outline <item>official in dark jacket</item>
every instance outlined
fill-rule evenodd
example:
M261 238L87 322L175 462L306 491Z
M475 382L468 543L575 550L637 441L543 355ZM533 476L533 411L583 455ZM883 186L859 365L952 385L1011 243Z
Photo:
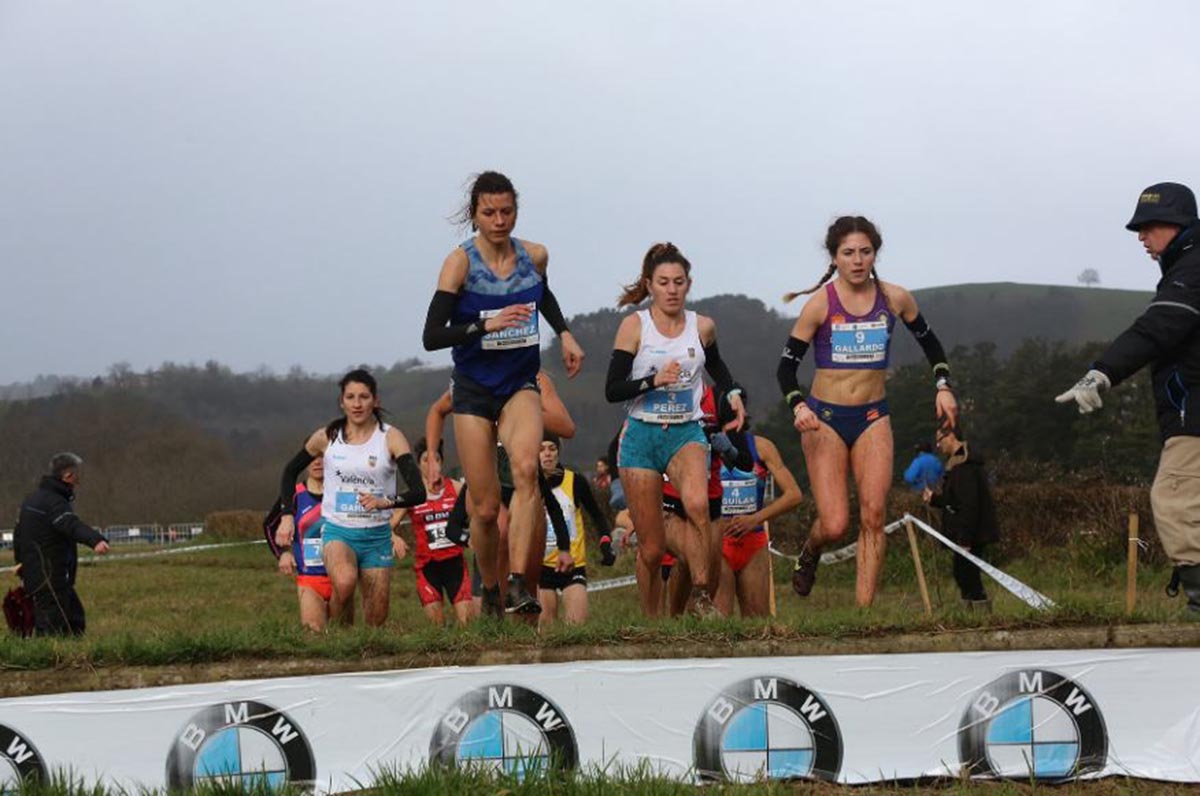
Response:
M1159 426L1164 445L1151 495L1155 524L1164 548L1186 592L1191 616L1200 619L1200 245L1200 232L1195 195L1188 187L1173 182L1151 185L1141 195L1127 229L1136 232L1148 255L1158 263L1162 274L1154 297L1145 312L1109 346L1079 383L1055 399L1062 403L1076 401L1082 414L1101 407L1100 392L1124 380L1146 365L1150 365Z
M80 482L82 459L71 452L54 455L50 465L50 473L42 478L39 487L22 504L14 535L14 549L24 588L34 604L35 633L39 635L82 635L86 629L85 611L74 588L78 559L75 545L82 543L105 555L110 547L103 535L80 520L73 510L74 489Z
M1000 540L995 508L982 458L970 450L966 441L961 439L956 430L938 429L937 448L946 458L945 471L939 493L926 488L924 495L930 505L942 510L944 534L979 558L984 558L985 548ZM953 572L962 599L968 608L988 610L990 606L979 568L961 554L954 554Z

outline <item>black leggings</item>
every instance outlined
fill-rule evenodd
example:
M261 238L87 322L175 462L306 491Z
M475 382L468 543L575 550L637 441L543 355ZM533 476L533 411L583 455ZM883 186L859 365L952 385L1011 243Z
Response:
M965 600L987 600L987 595L982 582L982 572L976 565L962 555L955 553L953 563L953 575L960 592L961 598ZM971 548L970 552L978 558L984 559L984 545L978 545Z

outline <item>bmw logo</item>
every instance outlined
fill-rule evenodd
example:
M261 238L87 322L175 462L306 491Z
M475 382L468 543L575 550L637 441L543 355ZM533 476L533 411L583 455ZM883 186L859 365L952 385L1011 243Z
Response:
M843 752L840 730L834 716L822 698L802 685L783 678L761 677L742 680L726 688L707 705L694 733L694 756L697 769L703 779L751 782L761 779L785 779L810 778L836 782L840 769Z
M994 680L976 694L962 716L958 734L960 760L972 775L1048 780L1060 780L1102 770L1106 766L1108 742L1104 719L1092 696L1077 683L1053 671L1034 669L1010 673Z
M167 761L167 784L171 791L191 790L200 785L240 786L244 789L281 790L286 786L310 789L316 777L315 759L308 740L295 722L286 714L268 705L253 700L218 704L195 713L179 732L172 744Z
M0 793L15 793L23 790L22 785L39 780L45 781L48 773L43 758L29 739L7 725L0 725Z
M464 695L448 710L439 722L431 740L430 758L433 763L462 766L477 766L522 778L528 774L552 768L573 769L578 764L578 748L572 727L556 704L540 693L517 685L498 684L479 688Z

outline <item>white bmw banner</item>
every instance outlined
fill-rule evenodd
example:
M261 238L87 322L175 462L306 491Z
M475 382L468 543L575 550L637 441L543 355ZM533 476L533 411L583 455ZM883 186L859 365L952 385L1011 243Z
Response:
M591 662L493 667L446 668L304 677L0 700L0 787L66 767L85 779L126 788L188 789L207 780L296 785L324 792L356 788L382 769L445 765L481 765L521 775L546 765L580 768L648 762L665 775L683 780L815 779L848 783L961 775L1054 781L1115 775L1200 783L1200 691L1192 682L1200 664L1200 650L1136 649Z

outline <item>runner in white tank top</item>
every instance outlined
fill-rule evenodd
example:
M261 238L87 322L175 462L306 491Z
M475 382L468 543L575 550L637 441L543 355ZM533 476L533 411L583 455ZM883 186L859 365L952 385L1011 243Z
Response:
M405 555L405 546L401 539L393 546L390 518L394 509L422 504L426 498L423 480L403 433L383 423L374 376L362 368L347 373L339 382L343 416L312 433L302 450L285 466L280 486L282 518L276 534L276 544L289 546L295 530L289 501L297 476L318 456L323 457L325 480L322 507L323 522L323 559L333 588L329 604L330 619L347 624L352 621L354 591L361 584L366 624L380 627L387 619L390 575L394 554ZM404 486L397 491L397 474Z
M668 337L658 330L648 309L638 311L641 327L639 346L632 365L631 376L634 380L652 377L671 362L678 362L681 374L675 383L656 388L640 395L628 404L629 416L649 423L666 424L696 421L702 418L701 400L704 390L701 370L705 363L705 356L698 329L697 315L694 311L686 310L684 331L676 337Z
M391 513L391 509L379 510L369 509L360 502L359 495L365 493L379 499L396 492L396 466L388 450L387 433L389 426L382 424L376 427L367 441L360 444L351 444L345 441L344 432L339 432L323 453L326 476L321 515L328 521L347 529L370 529L388 523Z
M621 433L617 461L630 512L639 537L637 572L643 613L658 616L662 609L662 581L657 575L666 544L662 503L663 475L668 475L678 490L688 519L683 550L672 551L686 560L692 574L694 610L704 616L716 612L712 602L718 579L712 565L718 543L708 511L709 443L701 425L703 386L701 368L708 372L736 415L732 427L740 428L745 418L740 391L720 356L716 342L716 326L712 319L684 309L691 282L690 264L676 247L669 243L652 246L644 258L640 279L626 288L618 306L635 305L650 297L650 308L625 316L618 330L606 383L606 398L611 402L627 402L629 416Z

